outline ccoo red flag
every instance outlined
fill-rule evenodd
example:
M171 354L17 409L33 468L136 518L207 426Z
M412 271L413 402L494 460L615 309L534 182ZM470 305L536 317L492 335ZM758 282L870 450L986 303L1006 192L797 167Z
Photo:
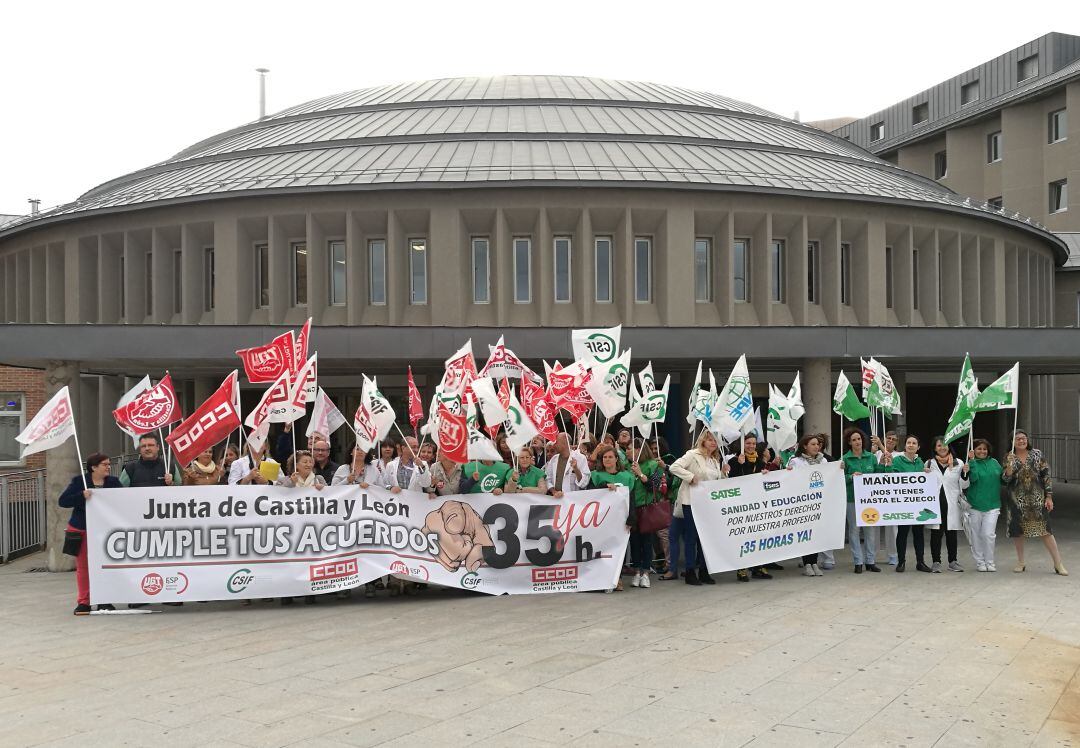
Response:
M408 414L410 423L415 432L420 421L423 420L424 414L422 401L411 371L411 365L408 368Z
M309 340L312 318L309 317L303 326L301 330L295 337L292 348L291 363L291 371L293 375L297 374L308 359Z
M180 465L187 466L202 452L228 437L230 433L240 427L240 415L235 408L234 391L237 375L235 369L214 393L187 419L174 429L166 438Z

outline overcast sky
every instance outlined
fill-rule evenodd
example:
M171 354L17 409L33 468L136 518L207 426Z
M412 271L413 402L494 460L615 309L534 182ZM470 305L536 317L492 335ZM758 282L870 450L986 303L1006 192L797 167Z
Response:
M328 94L387 83L462 75L563 74L652 81L719 93L806 121L843 115L864 116L1050 31L1080 34L1080 1L1045 5L1010 2L747 2L743 3L662 1L428 2L215 1L60 3L6 3L0 17L4 31L0 54L0 213L26 213L28 197L38 197L45 208L66 202L99 183L166 158L200 139L257 117L256 66L271 68L268 96L270 112Z

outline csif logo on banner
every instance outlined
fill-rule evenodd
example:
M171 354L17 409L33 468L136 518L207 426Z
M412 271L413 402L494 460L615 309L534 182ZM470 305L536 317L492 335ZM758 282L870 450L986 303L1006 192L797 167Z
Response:
M243 568L234 572L227 581L226 588L229 593L236 594L245 590L256 578L249 568Z
M615 344L611 337L602 333L594 333L588 337L584 343L584 347L592 354L599 363L607 363L616 355Z

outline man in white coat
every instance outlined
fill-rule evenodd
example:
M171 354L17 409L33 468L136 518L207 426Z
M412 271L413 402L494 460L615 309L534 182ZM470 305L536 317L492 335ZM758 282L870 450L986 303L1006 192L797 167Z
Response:
M560 432L557 437L555 444L555 452L546 463L545 470L550 495L556 498L562 498L564 494L588 488L591 474L587 458L580 451L572 449L568 433Z
M422 492L429 488L432 482L431 473L428 465L417 458L418 444L416 438L409 435L399 447L399 455L387 465L383 475L387 488L393 493L397 493L403 490Z

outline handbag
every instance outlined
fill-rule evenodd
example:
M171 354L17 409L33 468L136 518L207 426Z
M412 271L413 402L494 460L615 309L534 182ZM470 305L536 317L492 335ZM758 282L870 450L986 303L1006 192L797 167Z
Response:
M665 500L660 500L640 507L637 511L637 524L639 533L653 533L668 527L671 521L672 511L670 503Z
M64 542L62 548L62 554L77 557L80 553L84 540L84 534L76 531L66 530L64 534Z

